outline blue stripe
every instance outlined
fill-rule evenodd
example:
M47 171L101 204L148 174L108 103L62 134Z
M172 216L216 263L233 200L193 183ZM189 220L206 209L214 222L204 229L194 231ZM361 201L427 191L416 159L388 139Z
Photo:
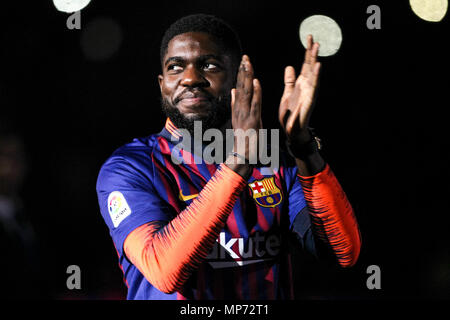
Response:
M233 209L235 220L239 231L240 237L244 238L244 242L248 239L249 235L249 233L246 225L242 215L241 198L238 198L235 203L235 205Z
M203 180L199 178L199 176L193 172L190 168L186 166L188 173L189 171L189 176L190 180L193 184L195 188L199 191L201 191L203 188L203 184L204 186ZM185 189L188 190L190 189Z
M203 164L197 164L197 167L202 176L207 180L205 181L209 181L211 178L212 177L208 169L206 164L202 163ZM217 167L219 165L216 165L216 169Z

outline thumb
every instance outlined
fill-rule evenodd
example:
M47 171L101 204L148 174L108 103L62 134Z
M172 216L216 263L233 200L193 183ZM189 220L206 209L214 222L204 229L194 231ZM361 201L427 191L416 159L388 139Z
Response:
M291 66L287 66L285 69L284 76L284 85L285 85L283 94L283 98L288 96L291 94L295 87L295 83L296 79L295 69Z

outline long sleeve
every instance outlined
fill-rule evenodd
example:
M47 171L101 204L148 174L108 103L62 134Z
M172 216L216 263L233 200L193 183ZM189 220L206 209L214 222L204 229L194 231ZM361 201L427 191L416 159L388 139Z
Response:
M171 293L179 289L189 277L194 269L205 259L218 236L224 226L238 196L245 186L247 182L236 173L224 165L221 165L199 194L188 207L177 215L173 220L166 224L156 221L140 226L129 234L124 243L124 250L129 260L137 267L150 283L165 293Z
M337 258L339 264L343 267L349 267L355 264L359 256L361 244L361 239L358 225L351 205L348 200L346 195L328 164L327 164L324 170L313 176L306 177L298 175L305 197L311 218L314 234L322 241L330 246Z

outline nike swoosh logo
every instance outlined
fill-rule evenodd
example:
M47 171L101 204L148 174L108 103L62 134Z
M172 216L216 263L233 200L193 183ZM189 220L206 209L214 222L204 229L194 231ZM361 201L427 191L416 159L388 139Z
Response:
M179 195L179 199L183 201L186 201L191 200L197 197L198 195L199 194L187 195L183 195L182 190L180 190Z
M208 262L214 269L227 268L232 267L243 266L251 264L258 263L266 261L273 260L274 259L258 259L258 260L238 261L215 261L217 262L208 261Z

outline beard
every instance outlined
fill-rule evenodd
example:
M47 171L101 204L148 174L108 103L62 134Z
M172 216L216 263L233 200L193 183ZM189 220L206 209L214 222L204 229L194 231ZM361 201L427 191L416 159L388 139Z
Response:
M207 130L212 128L221 129L231 118L231 95L222 95L217 98L212 98L207 111L205 115L201 115L199 114L191 117L187 117L182 113L179 110L172 102L161 96L161 103L162 109L166 117L168 117L177 128L188 130L193 137L194 133L194 121L201 121L202 125L202 135Z

